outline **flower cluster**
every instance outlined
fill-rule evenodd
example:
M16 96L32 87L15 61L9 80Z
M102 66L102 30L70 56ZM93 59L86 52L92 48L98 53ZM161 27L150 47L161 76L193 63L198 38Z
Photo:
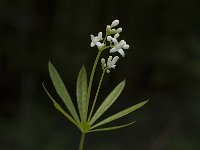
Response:
M104 58L101 59L102 68L104 71L105 69L107 73L110 73L110 70L108 69L112 69L110 68L115 69L116 65L116 61L117 62L119 58L120 57L116 56L114 58L111 56L110 55L107 61L107 65Z
M122 33L122 29L121 27L117 28L115 27L119 25L119 20L115 20L110 24L112 25L107 25L106 30L106 35L103 39L102 34L102 32L100 32L99 31L98 36L91 35L91 42L90 46L92 47L97 46L98 49L102 51L108 48L110 48L110 53L113 53L118 52L123 58L125 55L124 50L127 49L129 49L129 45L123 40L120 40L118 43L118 38L119 38L121 31ZM105 60L106 59L102 58L102 68L105 69L106 67L108 73L110 72L109 69L112 68L114 69L116 65L114 64L118 61L119 57L117 56L116 56L112 59L111 55L108 59L107 63L106 65ZM108 44L109 42L109 46ZM110 65L112 66L109 66Z

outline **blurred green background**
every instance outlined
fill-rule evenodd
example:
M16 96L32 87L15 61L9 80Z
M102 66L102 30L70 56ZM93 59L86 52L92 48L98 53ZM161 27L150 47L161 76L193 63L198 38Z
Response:
M75 89L77 76L80 68L84 63L89 74L97 52L95 48L90 48L90 34L96 35L100 31L105 32L105 27L115 19L120 19L120 26L124 28L121 36L131 47L126 52L125 58L120 58L117 68L106 76L100 95L100 103L117 83L126 78L126 86L122 94L109 112L105 113L105 117L136 103L149 99L149 103L140 109L121 120L114 122L120 124L125 123L129 120L137 120L133 126L111 132L92 133L87 136L85 148L87 150L200 150L200 134L199 130L200 122L200 0L125 0L121 1L113 0L86 0L82 1L76 0L0 0L0 117L0 150L78 150L80 134L78 130L56 110L40 85L43 81L59 103L62 103L55 91L48 75L47 64L50 59L61 75L75 103ZM100 75L96 73L95 87ZM102 55L107 58L108 53ZM99 65L98 72L101 69Z

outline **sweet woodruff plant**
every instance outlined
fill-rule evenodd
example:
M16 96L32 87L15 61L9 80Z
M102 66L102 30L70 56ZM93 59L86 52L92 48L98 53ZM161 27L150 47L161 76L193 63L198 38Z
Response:
M117 129L125 127L135 123L132 121L123 125L118 125L110 127L100 127L105 125L130 113L143 106L147 101L142 102L138 104L134 105L106 118L101 117L110 107L117 99L121 93L125 85L125 80L119 83L112 91L103 101L100 98L101 105L96 108L96 101L99 100L98 97L103 79L105 75L110 73L116 66L116 64L120 57L125 57L125 50L129 49L129 45L123 40L119 40L120 33L122 32L122 28L115 28L119 25L119 20L114 20L111 25L107 25L106 29L106 33L104 38L102 32L99 32L97 36L91 35L91 47L97 47L98 52L92 69L88 83L86 70L84 66L81 69L78 76L76 87L76 98L77 102L78 112L76 111L76 107L72 101L68 92L60 76L55 68L50 61L48 66L49 70L50 76L56 91L64 103L66 107L67 111L64 110L49 93L43 83L43 86L47 94L52 101L56 109L57 109L71 122L81 131L81 135L79 147L79 150L82 150L83 148L85 136L87 133L101 131L108 131ZM100 57L101 59L101 63L102 71L96 91L95 97L91 99L91 90L96 68L99 63ZM101 57L101 56L102 52L109 52L110 54L117 55L117 54L120 56L109 56L107 60Z

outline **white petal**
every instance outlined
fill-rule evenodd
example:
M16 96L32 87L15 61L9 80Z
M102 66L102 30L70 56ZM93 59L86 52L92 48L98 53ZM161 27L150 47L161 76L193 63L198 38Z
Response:
M109 67L115 69L116 65L111 65L113 66Z
M116 52L117 49L114 47L111 49L110 48L110 53L112 53Z
M112 61L113 65L114 64L119 60L119 57L117 56L115 56Z
M90 37L91 35L91 40L95 39L94 38L94 37L91 33Z
M112 38L112 40L114 44L115 47L118 43L118 42L116 38Z
M96 45L100 47L101 46L103 45L99 42L97 42Z
M90 46L93 47L95 46L95 43L93 42L91 42Z
M124 49L118 49L118 51L124 58L125 54L124 51L122 50Z
M126 43L123 47L123 49L129 49L129 45L127 44Z
M119 58L118 56L115 56L112 60L110 66L112 67L113 65L114 67Z
M119 24L119 20L114 20L111 25L111 27L114 27L118 25Z
M98 37L102 38L102 32L99 32L98 35Z
M118 49L124 47L122 46L126 45L126 42L123 40L121 40L119 44L118 44L116 48Z

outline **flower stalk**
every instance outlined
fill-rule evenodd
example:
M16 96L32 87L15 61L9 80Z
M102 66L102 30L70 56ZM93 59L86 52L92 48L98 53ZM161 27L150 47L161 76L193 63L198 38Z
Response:
M98 97L98 96L101 86L104 76L104 75L106 71L106 69L103 69L103 71L99 82L97 90L95 96L91 110L88 118L88 122L89 122L93 113L94 108L96 103L96 101Z

